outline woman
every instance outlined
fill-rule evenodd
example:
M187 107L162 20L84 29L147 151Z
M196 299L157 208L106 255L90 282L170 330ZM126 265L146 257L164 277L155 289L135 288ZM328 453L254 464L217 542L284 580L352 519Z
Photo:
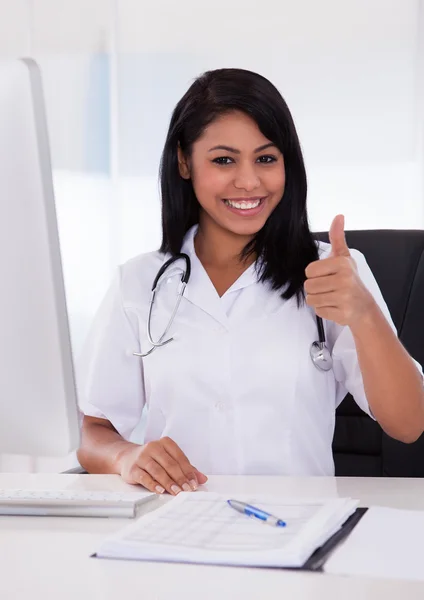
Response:
M398 340L388 310L363 255L345 244L343 216L337 215L330 228L330 244L316 243L309 230L306 207L306 175L299 142L289 110L276 88L259 74L237 69L223 69L205 73L192 84L173 112L162 158L161 175L163 240L160 251L138 256L121 267L99 312L81 360L80 389L81 408L84 413L79 461L91 473L119 473L128 483L139 483L158 493L195 489L211 474L333 474L332 443L336 406L349 390L362 409L375 418L389 435L406 442L414 441L424 429L424 395L421 372ZM189 255L192 274L167 337L174 340L153 350L146 333L152 282L165 261L180 252ZM151 337L157 341L164 332L174 308L185 262L181 259L171 265L160 280L151 315ZM310 346L318 338L316 316L324 318L325 339L332 354L332 369L324 371L311 361ZM147 407L146 437L142 445L128 441Z

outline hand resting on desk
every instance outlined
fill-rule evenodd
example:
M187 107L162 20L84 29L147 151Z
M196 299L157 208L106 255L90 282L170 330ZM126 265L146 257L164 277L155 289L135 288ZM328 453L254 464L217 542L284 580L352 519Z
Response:
M199 485L207 482L207 477L193 466L177 444L170 437L163 437L157 441L153 441L141 446L132 445L123 455L121 461L121 477L129 484L141 484L151 491L162 494L165 490L176 496L180 491L195 491Z
M115 473L121 475L124 481L130 484L141 484L150 491L161 494L166 491L175 496L182 490L191 491L207 481L207 477L191 464L188 458L174 441L167 437L141 445L130 442L122 438L111 422L106 419L86 415L83 420L81 442L77 455L80 465L90 473Z

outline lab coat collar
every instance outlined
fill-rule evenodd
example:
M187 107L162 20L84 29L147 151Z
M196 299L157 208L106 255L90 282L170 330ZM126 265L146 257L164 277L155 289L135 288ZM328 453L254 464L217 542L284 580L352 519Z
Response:
M194 225L186 234L182 245L181 252L187 254L191 261L191 275L184 294L184 298L208 314L226 328L228 328L229 324L228 318L222 301L201 262L197 256L194 247L194 238L198 229L198 225ZM256 264L254 263L248 267L231 287L226 291L224 295L230 294L258 282L258 277L256 271ZM168 260L171 255L167 254L164 259L164 261Z

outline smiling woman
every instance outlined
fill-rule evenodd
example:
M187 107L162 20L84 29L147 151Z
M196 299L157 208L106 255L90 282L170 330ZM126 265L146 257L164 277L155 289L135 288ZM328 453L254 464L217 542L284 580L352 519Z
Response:
M234 273L225 276L226 285L259 257L263 259L258 265L261 282L269 281L274 289L280 289L284 298L288 299L295 295L300 303L303 296L304 268L319 256L309 228L306 206L306 174L297 133L288 107L278 90L263 76L241 69L221 69L208 72L196 80L177 105L172 116L162 157L161 169L163 235L161 250L177 254L189 226L199 223L199 230L195 241L196 249L204 267L223 265ZM214 243L204 242L212 230ZM259 205L253 208L249 203L259 201ZM227 286L219 285L220 291Z
M163 151L161 169L162 213L162 243L159 251L138 256L121 267L100 310L81 360L79 391L84 418L79 461L88 471L119 473L128 483L139 483L159 493L195 489L207 480L207 474L266 474L327 475L335 473L331 448L336 407L348 390L362 409L377 419L388 433L404 441L413 441L424 429L424 394L419 370L397 339L390 314L364 257L345 245L343 216L337 215L330 229L330 244L316 243L309 229L306 206L307 183L301 148L289 109L277 89L263 76L239 69L222 69L205 73L195 81L174 109ZM325 319L323 329L332 357L330 369L317 369L308 352L317 335L317 315ZM128 441L147 407L145 442L142 446ZM154 340L165 330L171 341L148 353L150 327ZM192 270L185 292L181 266L183 257ZM151 296L152 284L170 263Z
M284 196L285 172L283 155L275 144L266 139L253 119L239 111L233 111L219 117L207 127L202 135L193 145L190 156L185 156L179 147L179 170L182 177L192 181L193 189L201 209L199 217L199 231L195 241L196 251L220 296L230 287L247 266L257 259L255 250L240 260L243 249L265 225L269 217ZM209 230L214 230L220 240L219 244L211 244L209 240ZM222 143L215 143L221 140L239 140L237 149ZM273 154L268 154L272 147Z

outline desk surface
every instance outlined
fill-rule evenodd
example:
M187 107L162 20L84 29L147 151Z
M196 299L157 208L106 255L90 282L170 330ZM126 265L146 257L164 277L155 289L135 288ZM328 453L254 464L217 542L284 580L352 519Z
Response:
M127 523L127 519L102 519L43 517L0 517L0 597L9 600L32 598L47 600L112 600L189 599L214 600L235 599L252 600L282 598L296 599L343 600L392 600L402 597L412 600L424 598L424 583L352 578L310 573L279 570L150 563L93 559L90 555L106 535L116 531ZM424 510L424 479L235 477L211 477L204 489L234 495L240 492L274 494L289 497L359 497L362 506L376 505ZM52 489L125 490L129 487L117 476L87 475L42 475L0 474L0 488L25 487ZM162 500L153 500L144 510L150 510Z

